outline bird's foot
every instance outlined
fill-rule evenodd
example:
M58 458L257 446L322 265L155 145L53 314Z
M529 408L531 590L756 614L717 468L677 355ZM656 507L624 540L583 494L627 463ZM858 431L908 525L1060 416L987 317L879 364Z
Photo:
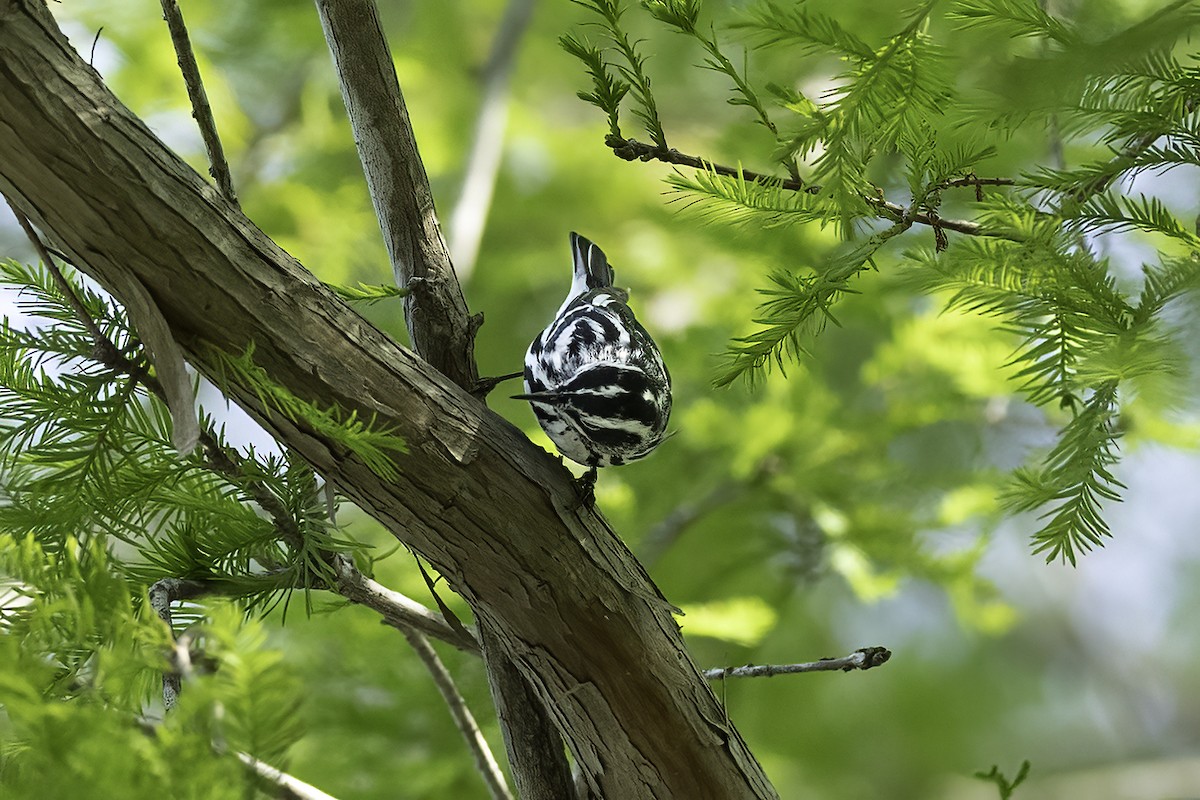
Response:
M594 507L595 503L595 497L594 490L597 480L597 467L591 466L588 471L575 480L575 485L580 507L590 509Z

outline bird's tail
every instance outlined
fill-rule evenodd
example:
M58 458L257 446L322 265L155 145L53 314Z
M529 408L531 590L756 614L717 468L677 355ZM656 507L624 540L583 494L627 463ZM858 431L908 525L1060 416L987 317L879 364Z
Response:
M611 287L615 279L614 272L602 250L586 238L572 231L570 237L574 267L572 295L576 296L591 289Z

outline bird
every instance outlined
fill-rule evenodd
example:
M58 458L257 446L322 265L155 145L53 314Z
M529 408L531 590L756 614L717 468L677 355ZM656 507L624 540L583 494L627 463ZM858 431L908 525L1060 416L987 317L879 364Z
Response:
M599 467L621 465L645 457L665 439L672 405L671 378L658 347L629 307L627 292L614 286L615 273L603 251L587 238L571 231L570 240L573 259L573 278L569 293L549 325L535 337L526 354L524 364L524 393L512 397L529 401L538 422L562 455L589 469L578 483L582 498L591 499Z

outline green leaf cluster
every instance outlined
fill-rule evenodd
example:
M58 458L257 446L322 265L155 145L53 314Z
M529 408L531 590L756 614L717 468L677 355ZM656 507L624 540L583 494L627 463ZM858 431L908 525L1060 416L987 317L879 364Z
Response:
M599 17L598 21L592 23L610 43L619 60L605 61L603 51L576 37L567 36L560 40L564 49L584 62L593 80L594 89L592 93L580 93L581 98L598 106L608 115L612 134L619 135L618 119L620 102L628 94L634 101L633 114L641 121L655 145L662 148L668 146L646 68L647 58L639 47L639 42L631 37L621 22L626 10L623 0L571 0Z
M773 362L782 371L785 367L785 359L797 360L804 349L804 341L819 333L828 321L838 322L831 309L844 294L856 292L850 282L857 274L870 266L873 255L886 241L903 232L908 225L897 224L860 242L846 244L833 254L817 273L811 276L798 276L782 269L770 275L775 287L760 291L770 299L760 307L762 315L753 321L761 327L755 332L736 341L714 382L718 386L729 385L742 375L752 378L761 368Z
M291 422L304 424L358 456L375 473L388 480L394 479L398 474L391 452L406 452L406 446L402 438L393 431L378 426L374 419L367 421L360 420L355 410L346 415L336 408L324 409L299 397L269 378L265 370L253 361L254 348L252 344L242 355L233 355L217 349L211 349L211 354L216 362L219 373L216 380L219 387L230 393L235 386L252 391L264 407L278 413Z
M145 586L163 577L208 581L218 593L238 596L250 607L287 600L292 589L318 587L332 578L326 554L355 547L334 533L325 499L311 467L290 455L232 448L207 414L202 414L202 447L183 458L171 446L169 410L152 389L153 376L140 345L118 308L66 272L67 284L116 348L98 360L99 348L48 272L9 262L3 266L5 280L22 288L21 310L56 321L53 328L27 330L6 324L0 333L0 473L3 477L0 530L13 537L33 536L48 552L57 553L72 539L127 544L126 555L112 557L125 575ZM226 359L227 378L262 394L279 413L310 423L381 469L395 469L382 447L399 448L399 439L352 418L343 423L330 411L317 410L273 384L247 356Z
M253 796L254 782L236 760L240 751L279 763L300 734L299 693L278 652L264 648L261 628L230 607L212 608L206 622L189 630L194 663L207 665L203 673L190 676L180 704L163 719L157 698L173 644L167 629L151 610L138 586L121 577L119 567L100 542L67 541L55 554L45 550L31 537L19 539L0 536L0 601L0 709L0 793L15 800L73 796L151 798L172 797L218 800Z
M357 286L337 284L327 284L339 297L348 302L371 304L387 299L408 296L412 291L392 284L366 284L359 282Z
M894 31L879 43L804 4L755 3L727 24L767 56L786 51L791 65L833 58L825 89L811 98L791 75L765 83L765 93L749 80L749 53L739 68L726 56L715 26L702 26L698 3L656 0L642 4L652 19L697 41L706 57L702 67L724 74L734 82L734 104L749 107L776 138L769 160L787 168L787 178L729 169L707 154L696 158L705 168L667 176L674 204L710 223L726 222L782 234L785 227L836 228L846 240L806 265L785 264L772 270L750 333L734 337L714 380L719 387L801 360L870 267L882 269L889 240L928 229L933 247L909 249L906 270L912 285L958 310L994 318L1017 343L1006 366L1013 389L1054 416L1065 414L1056 443L1037 467L1018 468L1002 497L1010 511L1040 510L1044 521L1033 538L1035 550L1071 562L1109 535L1102 502L1118 500L1122 483L1115 476L1123 406L1151 379L1177 374L1181 362L1163 307L1194 284L1199 237L1164 198L1126 188L1139 175L1199 165L1200 71L1177 55L1175 42L1200 20L1188 3L1175 2L1133 24L1102 36L1048 12L1035 0L964 0L920 3L903 13ZM977 169L1003 160L1005 141L1038 120L1063 141L1079 141L1104 154L1077 164L1026 164L1011 178L980 178ZM1165 249L1160 263L1147 266L1141 297L1118 286L1115 267L1097 254L1096 238L1131 234L1156 237ZM987 76L970 81L973 56L950 37L978 33L1011 43L991 71L1031 90L1025 96L1004 95ZM588 63L594 78L603 72L605 53L596 50ZM605 106L616 136L620 97ZM620 13L603 15L615 38L623 23ZM673 153L659 150L641 156L681 164ZM947 221L948 209L971 217Z

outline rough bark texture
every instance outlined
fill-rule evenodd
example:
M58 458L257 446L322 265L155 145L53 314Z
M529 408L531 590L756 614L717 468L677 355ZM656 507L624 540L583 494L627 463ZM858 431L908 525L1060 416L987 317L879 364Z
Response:
M398 284L414 288L404 303L413 350L463 389L474 393L479 382L473 347L477 322L468 316L468 309L437 222L429 185L374 0L315 0L380 224L387 242ZM523 800L566 800L573 795L568 762L561 739L534 692L501 647L491 637L481 637L483 655L513 778Z
M99 77L68 45L41 0L0 0L0 189L75 262L112 291L131 275L148 289L193 365L212 376L215 348L237 355L253 343L256 361L277 382L302 398L376 418L404 435L411 452L396 457L401 477L388 483L328 440L263 408L253 392L233 388L234 398L344 493L433 563L468 602L553 715L594 793L605 798L770 798L776 794L687 654L670 609L635 559L596 513L578 508L572 483L559 463L429 365L373 328L341 302L169 150L105 89Z
M412 344L424 359L461 386L472 388L478 376L473 355L473 329L467 324L468 310L440 230L430 188L373 0L316 0L328 45L336 64L341 89L355 134L355 141L398 285L413 289L405 303L405 317Z
M570 800L576 796L570 768L563 746L563 742L543 705L544 701L535 694L531 685L505 651L500 639L492 636L486 627L480 627L479 634L490 688L503 734L517 796L522 800Z

